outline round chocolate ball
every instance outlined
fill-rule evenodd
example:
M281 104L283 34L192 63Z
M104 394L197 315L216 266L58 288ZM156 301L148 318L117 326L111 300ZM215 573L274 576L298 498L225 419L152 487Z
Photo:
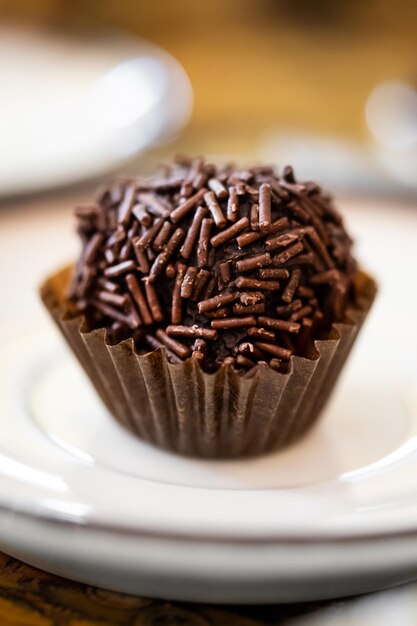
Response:
M285 373L291 355L310 356L314 348L314 340L324 337L334 322L343 321L346 305L355 301L356 264L351 254L352 242L330 197L315 183L297 181L289 165L279 172L270 167L217 167L200 158L179 157L173 167L165 167L153 177L122 180L98 190L93 203L75 209L83 249L74 271L69 297L78 311L84 313L90 328L106 327L110 341L115 342L132 337L140 354L163 346L171 363L195 357L209 373L226 363L249 377L261 364Z

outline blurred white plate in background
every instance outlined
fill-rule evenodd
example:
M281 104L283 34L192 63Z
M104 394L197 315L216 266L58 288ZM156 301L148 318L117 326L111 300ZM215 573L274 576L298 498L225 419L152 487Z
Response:
M164 142L177 133L188 121L192 107L192 91L188 78L179 63L168 54L151 43L115 33L79 32L75 34L4 28L0 29L0 83L1 87L0 110L0 196L26 193L91 178L116 168L121 162L154 144Z

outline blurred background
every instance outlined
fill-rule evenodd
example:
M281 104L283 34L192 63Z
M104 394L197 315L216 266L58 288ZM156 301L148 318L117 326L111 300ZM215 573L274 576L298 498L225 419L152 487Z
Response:
M355 238L360 260L381 284L370 333L380 341L390 329L399 344L415 327L415 290L409 288L407 270L415 264L417 180L417 0L199 0L0 0L0 343L46 325L52 338L52 329L39 302L37 287L47 274L77 257L79 246L72 215L73 206L88 199L100 180L121 173L141 174L182 152L241 162L268 162L281 168L290 162L300 178L315 179L335 194ZM415 591L391 596L378 608L365 598L366 622L353 607L348 622L344 602L339 615L329 608L329 624L415 624ZM395 356L387 352L387 363L395 366ZM310 623L324 624L322 613Z
M246 161L252 160L295 164L300 175L319 179L339 192L417 197L417 3L413 0L366 0L362 2L336 2L332 0L213 0L209 2L148 0L0 0L0 77L1 83L0 114L0 195L9 196L99 177L110 171L136 171L139 167L149 167L179 151L224 156Z

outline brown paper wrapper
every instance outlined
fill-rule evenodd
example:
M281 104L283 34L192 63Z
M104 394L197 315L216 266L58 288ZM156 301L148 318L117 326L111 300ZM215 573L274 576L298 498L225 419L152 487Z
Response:
M125 427L142 439L164 449L187 455L210 458L230 458L256 455L284 447L302 436L316 420L334 385L375 296L376 286L373 280L364 273L359 273L357 290L360 295L357 306L347 310L344 321L333 325L328 339L315 341L316 354L311 358L292 357L288 374L281 374L269 368L262 368L250 379L240 377L230 365L222 366L214 375L203 372L197 360L191 359L179 364L170 364L162 347L143 356L136 353L132 338L111 346L104 329L89 331L82 316L71 316L66 301L66 294L72 268L68 267L49 278L41 287L41 298L86 372L100 396L114 417Z

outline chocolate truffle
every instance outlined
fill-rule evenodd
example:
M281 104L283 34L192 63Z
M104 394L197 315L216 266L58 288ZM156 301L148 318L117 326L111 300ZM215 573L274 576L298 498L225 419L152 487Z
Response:
M315 183L297 181L289 165L279 172L270 167L237 168L233 166L216 167L203 159L180 157L172 167L165 167L152 178L122 180L99 190L93 203L75 210L83 249L74 271L69 296L77 311L84 314L90 329L105 328L114 344L132 336L141 355L163 346L171 363L196 358L206 372L213 372L223 364L232 364L242 375L251 376L259 363L285 373L292 355L308 357L315 339L324 338L334 322L343 320L346 306L355 300L356 264L351 255L352 242L330 197Z

